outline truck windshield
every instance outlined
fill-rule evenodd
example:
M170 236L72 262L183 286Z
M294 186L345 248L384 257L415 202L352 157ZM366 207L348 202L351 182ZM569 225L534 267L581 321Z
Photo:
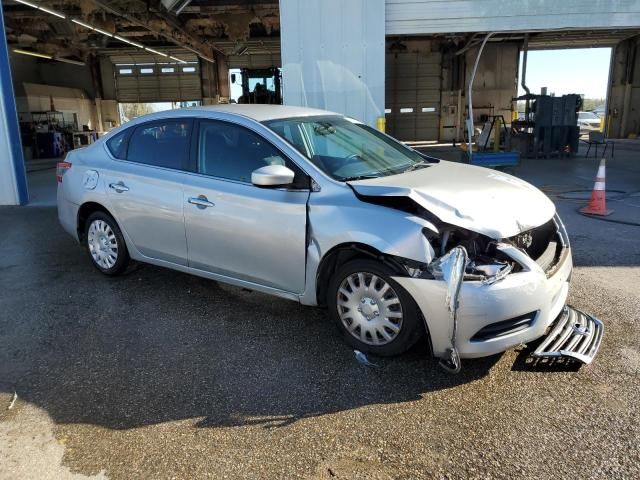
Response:
M334 179L344 181L377 177L395 174L429 165L421 155L398 142L365 125L359 124L339 116L327 116L323 117L306 117L272 120L264 124L286 140L319 168Z

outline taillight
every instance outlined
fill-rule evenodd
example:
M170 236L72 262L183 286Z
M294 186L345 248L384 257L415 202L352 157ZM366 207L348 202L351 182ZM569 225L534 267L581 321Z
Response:
M64 174L72 167L72 163L64 161L62 162L57 163L56 172L56 176L58 183L62 183L62 179Z

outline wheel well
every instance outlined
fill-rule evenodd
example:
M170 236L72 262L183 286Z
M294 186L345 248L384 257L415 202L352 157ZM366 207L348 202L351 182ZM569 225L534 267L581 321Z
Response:
M387 255L368 245L359 243L339 244L331 249L322 259L318 268L316 283L316 292L318 305L326 306L326 298L329 281L338 268L347 262L357 259L375 259L381 261L402 273L404 269L391 256Z
M94 202L87 202L80 206L77 217L77 232L80 242L84 242L84 236L86 228L86 222L91 214L97 211L101 211L113 217L109 211L102 205L98 203Z

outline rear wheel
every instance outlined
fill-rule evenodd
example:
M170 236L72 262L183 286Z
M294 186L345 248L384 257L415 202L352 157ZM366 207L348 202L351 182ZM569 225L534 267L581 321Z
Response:
M125 269L129 261L129 256L123 236L116 222L111 216L104 212L99 211L91 214L86 222L85 239L89 255L94 266L104 274L112 276L122 273Z
M414 345L424 332L418 309L412 297L396 282L391 277L394 273L388 266L372 260L356 260L346 264L335 273L330 282L327 301L330 315L349 344L359 350L386 356L396 355L404 352Z

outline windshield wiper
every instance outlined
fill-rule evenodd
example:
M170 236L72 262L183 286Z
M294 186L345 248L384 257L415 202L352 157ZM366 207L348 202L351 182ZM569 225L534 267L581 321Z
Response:
M344 177L340 180L345 182L352 181L360 180L369 179L379 178L379 175L370 174L367 174L363 175L359 175L348 177Z
M407 169L403 171L403 173L410 172L416 170L417 168L426 167L430 165L429 162L425 161L419 161L408 167Z

